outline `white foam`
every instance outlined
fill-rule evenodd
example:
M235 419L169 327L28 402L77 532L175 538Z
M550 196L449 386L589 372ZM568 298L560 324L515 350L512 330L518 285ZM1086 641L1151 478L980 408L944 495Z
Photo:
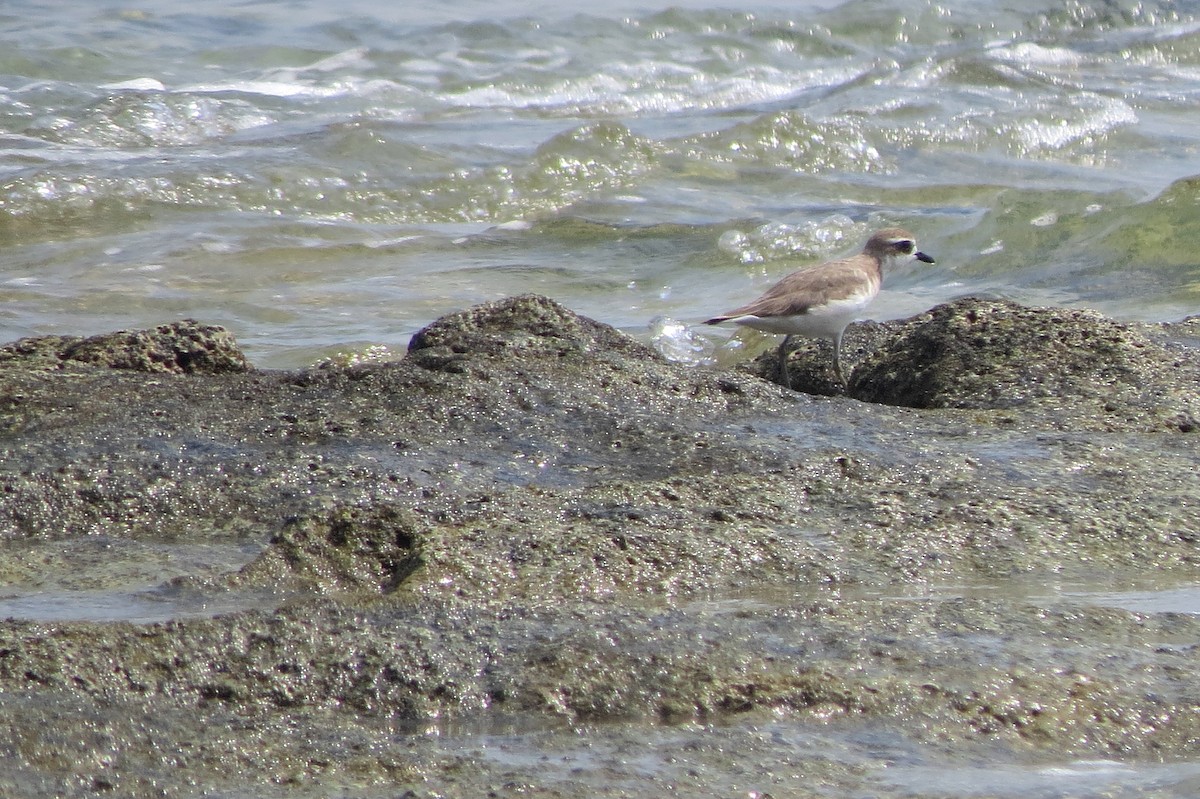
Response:
M410 235L380 239L363 241L363 245L369 249L382 249L405 245L424 238L426 236L419 234Z
M1049 47L1029 42L1022 42L1017 44L994 48L991 52L996 58L1021 65L1032 66L1036 65L1047 66L1076 66L1083 62L1083 57L1076 51L1063 47Z
M317 61L301 69L305 71L312 71L325 72L354 67L355 68L369 65L368 47L355 47Z
M838 68L789 71L763 66L752 68L739 75L715 77L689 67L656 61L615 65L604 73L568 78L546 86L519 85L509 88L491 83L444 96L444 101L456 106L475 108L531 108L600 113L671 113L695 109L719 109L783 100L807 89L838 84L852 79L863 72L858 68Z
M1057 150L1088 137L1102 135L1116 128L1136 123L1139 119L1134 109L1121 100L1090 95L1081 95L1074 109L1061 110L1047 113L1047 118L1027 121L1017 126L1016 133L1022 145L1031 150L1044 149ZM1088 103L1094 107L1087 108Z
M491 229L503 231L527 231L533 228L533 224L526 220L512 220L497 224Z
M710 361L715 348L712 342L692 330L688 325L666 316L661 316L651 320L648 327L651 333L651 341L656 350L670 361L691 365L701 365Z
M124 90L139 91L166 91L166 86L160 81L156 79L147 77L143 77L115 83L103 84L99 88L118 91Z
M234 80L220 82L195 84L179 89L179 92L207 94L230 93L243 93L286 98L303 97L326 98L349 93L346 87L318 86L282 81L258 80Z

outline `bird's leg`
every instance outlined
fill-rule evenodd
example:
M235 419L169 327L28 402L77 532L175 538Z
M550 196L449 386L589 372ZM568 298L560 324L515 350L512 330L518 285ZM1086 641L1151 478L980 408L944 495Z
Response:
M790 377L787 364L788 348L792 340L792 335L786 335L779 347L778 352L778 372L779 382L786 388L791 388Z
M833 360L834 370L839 381L845 389L848 386L847 381L843 372L840 361L840 350L842 338L842 332L840 332L833 338Z

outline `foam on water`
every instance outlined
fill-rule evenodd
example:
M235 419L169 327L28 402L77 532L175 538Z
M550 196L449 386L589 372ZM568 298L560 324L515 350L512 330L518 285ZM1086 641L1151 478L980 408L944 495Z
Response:
M691 327L686 324L668 317L656 317L649 325L652 345L665 357L672 361L694 366L709 365L713 362L714 344L700 335Z

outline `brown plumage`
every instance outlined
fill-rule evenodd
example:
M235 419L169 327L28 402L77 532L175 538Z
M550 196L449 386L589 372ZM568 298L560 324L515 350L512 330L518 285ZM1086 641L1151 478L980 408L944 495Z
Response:
M755 300L734 310L707 320L707 325L729 321L765 332L786 335L779 348L780 380L790 388L786 356L793 335L826 338L833 342L833 367L840 381L845 384L840 362L840 345L845 328L874 298L880 290L884 265L901 258L912 258L931 264L934 259L916 249L915 237L900 228L889 228L873 233L860 254L798 270L784 277Z

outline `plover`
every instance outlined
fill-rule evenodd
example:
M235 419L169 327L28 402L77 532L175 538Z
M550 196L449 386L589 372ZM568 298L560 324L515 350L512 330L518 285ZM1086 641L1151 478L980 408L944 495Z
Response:
M889 228L874 232L859 255L800 269L784 277L757 299L730 312L707 320L706 324L717 324L728 321L761 331L786 336L778 349L780 383L790 388L786 353L794 335L829 339L833 345L833 367L840 382L846 384L840 362L840 347L845 328L879 294L883 267L901 259L913 259L932 264L933 258L917 250L914 236L903 229Z

